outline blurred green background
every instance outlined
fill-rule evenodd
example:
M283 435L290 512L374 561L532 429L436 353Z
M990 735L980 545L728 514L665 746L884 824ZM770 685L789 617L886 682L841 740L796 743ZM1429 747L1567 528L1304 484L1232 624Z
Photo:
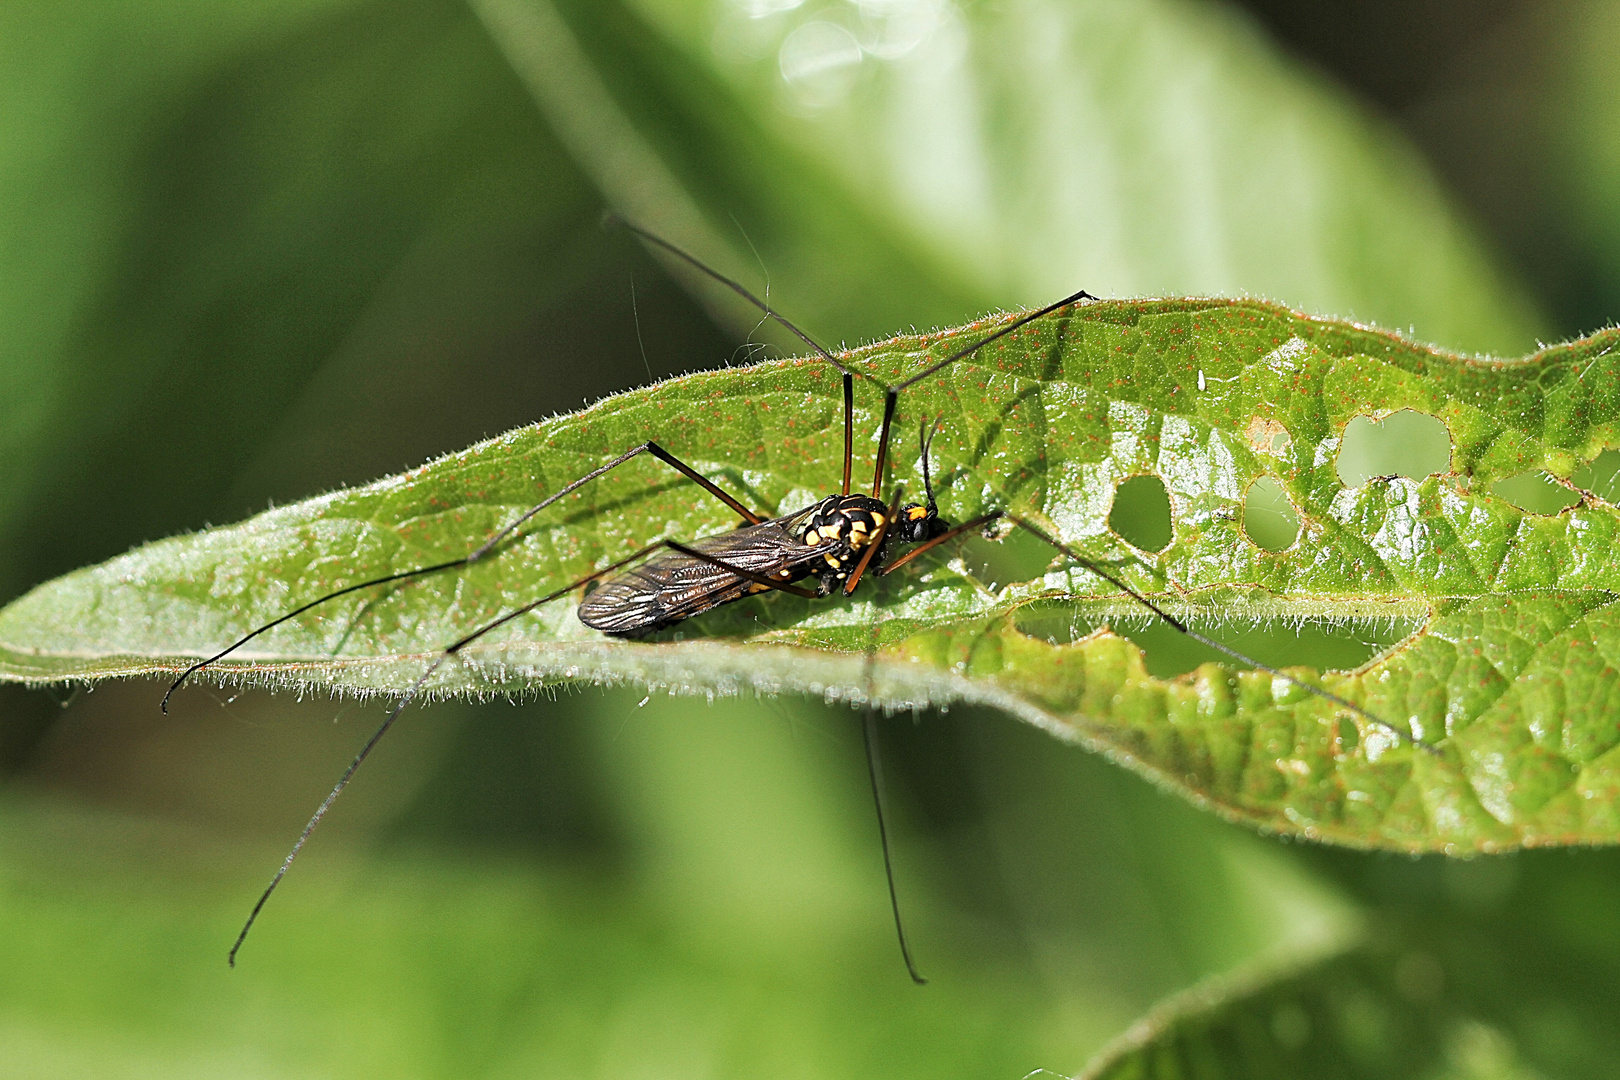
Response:
M1381 0L1364 4L908 0L484 0L85 3L0 5L0 599L136 544L390 472L652 377L746 360L777 336L754 316L597 226L611 204L757 285L824 340L851 342L1047 300L1081 285L1101 295L1248 293L1392 326L1450 347L1515 355L1620 316L1620 5L1609 0ZM995 714L962 709L883 722L900 886L927 989L910 985L895 950L855 718L804 700L695 702L584 688L524 704L450 704L408 714L337 809L229 972L224 950L287 844L381 714L377 706L190 688L164 718L156 683L127 683L75 698L0 686L0 1076L1021 1076L1042 1066L1069 1075L1159 998L1256 959L1307 951L1358 923L1412 971L1411 994L1489 1033L1420 1075L1610 1076L1620 1055L1620 858L1604 850L1420 861L1285 845L1222 824L1102 761Z

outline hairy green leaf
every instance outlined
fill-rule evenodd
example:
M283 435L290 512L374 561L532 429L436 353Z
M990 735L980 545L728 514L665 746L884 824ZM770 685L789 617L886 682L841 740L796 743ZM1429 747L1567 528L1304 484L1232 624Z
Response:
M1321 682L1427 746L1418 747L1286 679L1208 662L1181 678L1154 675L1136 645L1106 627L1142 623L1145 613L1096 576L1047 550L1018 576L939 554L841 601L758 596L635 643L608 639L579 624L566 597L475 642L429 684L434 692L516 692L563 680L640 683L690 693L801 691L901 708L985 702L1100 750L1226 815L1268 829L1354 845L1453 852L1616 839L1616 727L1607 705L1616 692L1613 545L1620 516L1592 495L1554 516L1531 515L1490 492L1493 482L1538 468L1563 476L1616 437L1615 330L1516 362L1459 358L1355 325L1309 318L1253 301L1095 302L1030 325L905 393L896 427L896 479L920 490L919 420L940 417L933 464L943 512L953 521L1004 508L1031 516L1207 634L1255 621L1330 627L1405 619L1421 629L1372 663ZM840 471L839 379L831 365L807 358L670 380L503 436L395 478L269 512L240 525L160 542L37 589L0 613L3 677L36 682L175 670L327 590L461 555L536 500L651 436L768 513L792 512L833 488ZM354 692L401 692L448 641L661 537L696 537L732 527L733 514L658 463L643 457L587 486L537 519L516 544L473 568L343 597L258 639L212 670L218 678ZM1451 472L1426 478L1376 477L1352 489L1339 478L1339 439L1351 418L1401 409L1438 416L1452 436ZM1173 507L1173 540L1157 553L1131 547L1107 526L1116 484L1140 473L1161 477ZM855 352L854 362L891 383L986 331L996 320L944 334L893 339ZM1296 544L1278 553L1258 546L1242 530L1244 492L1264 476L1280 484L1303 522ZM873 459L877 395L858 392L858 465Z

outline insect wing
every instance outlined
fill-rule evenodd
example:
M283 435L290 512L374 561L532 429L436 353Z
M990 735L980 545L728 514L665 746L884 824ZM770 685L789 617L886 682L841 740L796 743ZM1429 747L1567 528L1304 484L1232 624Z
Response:
M707 560L672 550L606 581L584 600L577 615L587 625L609 634L639 634L688 618L765 588ZM822 549L802 544L785 526L792 518L775 520L694 541L686 546L733 566L787 584L803 579Z

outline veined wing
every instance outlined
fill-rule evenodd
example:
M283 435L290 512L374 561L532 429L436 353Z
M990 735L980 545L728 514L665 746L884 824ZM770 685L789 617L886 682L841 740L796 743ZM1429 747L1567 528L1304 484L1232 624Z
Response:
M765 590L765 586L737 575L713 563L684 553L669 550L604 582L581 603L577 616L589 627L611 634L635 634L650 631L701 613L719 605ZM824 548L804 545L790 531L791 524L801 513L690 542L687 546L736 567L787 584L803 579Z

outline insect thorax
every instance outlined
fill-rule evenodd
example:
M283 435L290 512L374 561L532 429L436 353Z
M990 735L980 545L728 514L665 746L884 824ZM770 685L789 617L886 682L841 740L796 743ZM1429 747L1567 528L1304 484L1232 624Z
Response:
M803 521L796 538L808 546L829 546L823 557L826 572L841 578L876 539L888 514L888 508L880 501L866 495L831 495L821 501Z
M880 500L864 495L831 495L816 505L794 535L806 546L830 546L823 558L824 565L813 572L826 578L830 588L833 580L844 578L880 534L890 511ZM949 526L939 516L931 501L926 506L914 504L902 507L897 518L889 527L885 547L897 542L918 543L942 534Z

